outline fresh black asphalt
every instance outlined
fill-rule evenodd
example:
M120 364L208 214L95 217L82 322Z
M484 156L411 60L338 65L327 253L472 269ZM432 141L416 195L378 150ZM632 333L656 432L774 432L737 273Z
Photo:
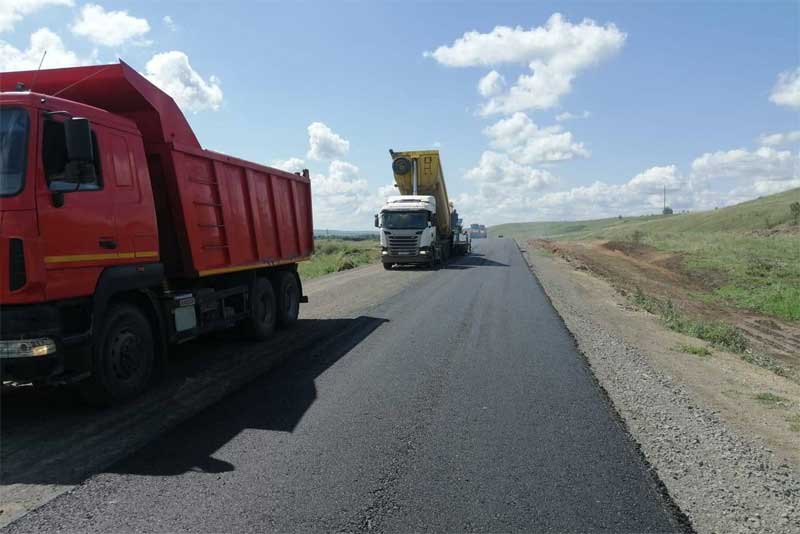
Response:
M278 367L148 444L142 450L9 526L10 532L306 532L310 531L441 532L677 532L684 528L597 384L564 325L510 240L481 240L472 256L457 260L382 304L331 324L329 334L311 350L300 351Z

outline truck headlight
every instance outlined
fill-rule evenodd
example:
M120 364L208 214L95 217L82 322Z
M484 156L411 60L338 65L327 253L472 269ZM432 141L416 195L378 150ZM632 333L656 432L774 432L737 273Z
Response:
M384 249L385 250L381 250L381 255L388 255L388 251Z
M429 252L425 249L421 249L423 250L420 250L420 254L423 255L427 255L428 253Z
M44 356L56 352L56 344L51 338L37 338L36 339L4 340L0 340L0 358L11 358L34 357Z

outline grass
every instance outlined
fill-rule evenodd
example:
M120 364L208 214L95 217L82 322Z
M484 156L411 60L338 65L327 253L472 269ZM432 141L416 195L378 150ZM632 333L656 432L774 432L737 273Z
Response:
M702 357L708 357L712 355L712 352L708 348L701 346L697 346L686 344L679 344L676 348L679 352L683 352L689 354L691 354Z
M789 401L783 397L768 392L766 393L760 393L754 396L754 399L761 403L772 407L787 403Z
M356 241L339 239L317 239L315 243L315 251L311 259L299 264L298 269L301 279L306 280L318 277L323 275L342 271L377 262L379 258L379 248L377 240L360 240Z
M789 427L790 431L795 432L800 432L800 414L794 414L785 418L788 423L789 423Z
M502 234L519 239L542 238L561 240L584 240L591 239L614 240L649 246L659 250L681 254L686 269L692 276L715 279L715 283L701 300L723 303L791 321L800 321L800 239L791 205L800 200L800 188L732 206L699 213L613 218L582 221L521 223L501 225L489 229L490 235Z
M739 354L744 354L748 347L747 339L741 330L730 324L720 321L697 320L684 315L670 300L662 300L645 294L638 288L632 297L633 302L639 307L659 316L664 324L671 330L704 340L718 348Z

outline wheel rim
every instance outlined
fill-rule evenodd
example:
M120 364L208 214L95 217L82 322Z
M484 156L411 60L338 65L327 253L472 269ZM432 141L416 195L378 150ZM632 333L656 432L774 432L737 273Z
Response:
M126 328L118 331L111 340L109 349L111 370L115 379L121 382L129 382L133 380L141 373L144 368L144 361L146 357L146 350L141 336L134 331Z
M259 307L257 317L258 321L264 324L268 324L271 319L271 308L267 292L263 292L259 297L258 301L259 303Z
M296 293L296 286L292 283L286 283L284 289L284 296L285 312L288 317L293 317L295 312L295 308L297 304Z

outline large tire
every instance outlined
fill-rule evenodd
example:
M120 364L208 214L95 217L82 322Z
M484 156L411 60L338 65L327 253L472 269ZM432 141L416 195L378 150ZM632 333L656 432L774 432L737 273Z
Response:
M155 344L151 323L141 310L133 304L119 303L111 307L105 314L106 318L100 329L100 333L94 346L91 377L81 385L80 392L85 401L96 406L107 406L133 398L147 388L152 378L155 359Z
M300 296L300 286L296 274L289 271L280 271L274 278L274 287L276 295L277 307L277 324L283 328L287 328L297 321L299 313Z
M265 277L257 277L253 285L250 300L250 316L245 320L244 325L246 335L251 338L261 341L268 339L274 331L277 318L277 308L275 295L272 284Z
M391 263L382 263L384 271L385 270L392 270L393 268L393 264Z

